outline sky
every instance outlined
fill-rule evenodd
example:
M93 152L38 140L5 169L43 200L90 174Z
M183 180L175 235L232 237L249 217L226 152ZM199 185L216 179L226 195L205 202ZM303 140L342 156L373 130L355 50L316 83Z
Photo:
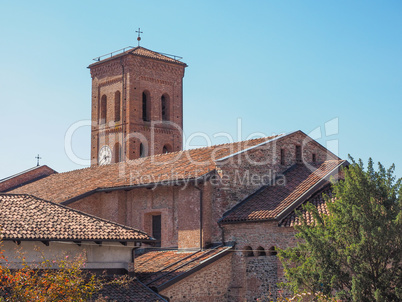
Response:
M223 133L229 134L235 141L248 138L302 130L346 160L349 155L366 163L369 157L387 167L395 163L397 177L402 177L402 54L402 1L312 1L308 0L248 1L174 1L119 1L92 0L82 1L12 1L0 0L0 76L1 128L0 179L35 166L37 153L42 158L40 163L45 164L60 172L83 168L89 164L90 146L90 129L88 123L91 112L91 79L88 67L94 58L128 46L136 46L137 28L143 30L141 46L155 51L181 56L187 65L184 80L184 148L192 148L203 145L229 142ZM72 149L74 157L65 150Z

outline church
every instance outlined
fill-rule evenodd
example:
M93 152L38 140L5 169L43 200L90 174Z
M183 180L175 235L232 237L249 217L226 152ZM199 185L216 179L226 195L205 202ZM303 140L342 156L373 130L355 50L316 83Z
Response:
M297 243L294 228L300 222L294 211L309 201L322 212L327 211L323 194L331 195L331 182L341 177L341 168L347 166L347 161L343 160L299 130L290 133L188 150L183 150L183 81L186 65L179 57L157 52L138 46L100 57L89 68L92 79L91 167L62 173L47 168L35 169L0 181L1 195L26 196L57 204L101 219L122 227L142 232L147 240L138 240L130 247L133 251L133 259L112 261L103 268L133 274L143 286L169 301L268 301L276 296L278 282L284 281L283 271L277 256L277 249L293 246ZM309 221L309 213L302 212ZM126 249L128 245L121 244L121 249Z

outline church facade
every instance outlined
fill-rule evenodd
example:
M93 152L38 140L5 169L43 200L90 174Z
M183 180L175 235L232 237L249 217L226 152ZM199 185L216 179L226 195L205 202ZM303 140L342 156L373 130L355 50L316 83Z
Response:
M321 194L330 192L330 181L341 177L340 169L348 164L301 131L244 141L182 151L183 101L182 93L185 64L175 58L140 47L136 47L90 65L92 87L91 167L63 173L54 174L12 190L13 194L27 194L64 205L101 218L143 231L156 239L156 244L143 243L136 251L133 269L141 282L170 301L269 301L277 292L276 282L283 281L283 272L276 255L277 249L296 245L294 225L299 222L293 211L307 202L313 202L322 212L327 208Z

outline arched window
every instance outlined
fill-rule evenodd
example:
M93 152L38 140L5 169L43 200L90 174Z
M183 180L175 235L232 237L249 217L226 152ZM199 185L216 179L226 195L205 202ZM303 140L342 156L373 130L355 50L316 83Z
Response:
M140 143L140 149L139 151L140 157L146 157L148 152L147 147L142 143Z
M102 124L106 123L107 104L107 99L106 95L103 95L101 99L100 106L100 124Z
M256 251L257 255L258 256L266 256L266 254L264 248L260 246L260 247L257 248L257 253Z
M162 120L164 121L168 121L170 120L169 113L169 106L170 100L169 95L165 94L163 94L161 98L161 104Z
M114 146L114 162L117 163L121 161L121 147L119 143L116 143Z
M150 100L149 93L146 91L145 90L142 94L142 117L143 121L150 121Z
M115 94L115 106L114 107L115 111L115 122L120 121L121 117L121 95L120 91L116 91Z
M254 255L252 248L250 246L246 246L243 251L243 256L246 257L253 257Z
M171 152L172 149L170 145L167 144L163 146L162 152L163 154Z
M269 248L268 253L269 256L276 256L277 254L276 248L273 246Z

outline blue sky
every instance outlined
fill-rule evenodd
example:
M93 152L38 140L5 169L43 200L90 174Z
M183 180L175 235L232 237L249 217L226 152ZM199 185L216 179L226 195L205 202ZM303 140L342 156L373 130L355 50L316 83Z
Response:
M73 123L90 119L91 78L87 67L93 58L130 45L136 46L136 29L140 26L143 33L141 45L152 50L179 55L188 65L184 79L184 128L185 136L201 132L211 137L213 143L224 143L225 139L213 136L221 132L229 133L236 139L244 139L255 133L270 134L288 132L300 129L306 133L322 133L319 142L333 148L333 140L337 142L340 157L345 158L349 154L366 162L368 157L381 162L387 167L395 162L398 177L402 177L402 134L402 3L398 1L191 1L10 1L0 0L1 7L0 30L1 43L0 70L1 134L0 179L36 165L35 155L39 153L43 163L60 172L83 167L71 161L65 152L65 133ZM74 151L80 158L89 158L90 146L89 126L76 131L71 144ZM199 138L189 142L189 146L205 144L205 140ZM240 118L242 133L238 138L238 122Z

